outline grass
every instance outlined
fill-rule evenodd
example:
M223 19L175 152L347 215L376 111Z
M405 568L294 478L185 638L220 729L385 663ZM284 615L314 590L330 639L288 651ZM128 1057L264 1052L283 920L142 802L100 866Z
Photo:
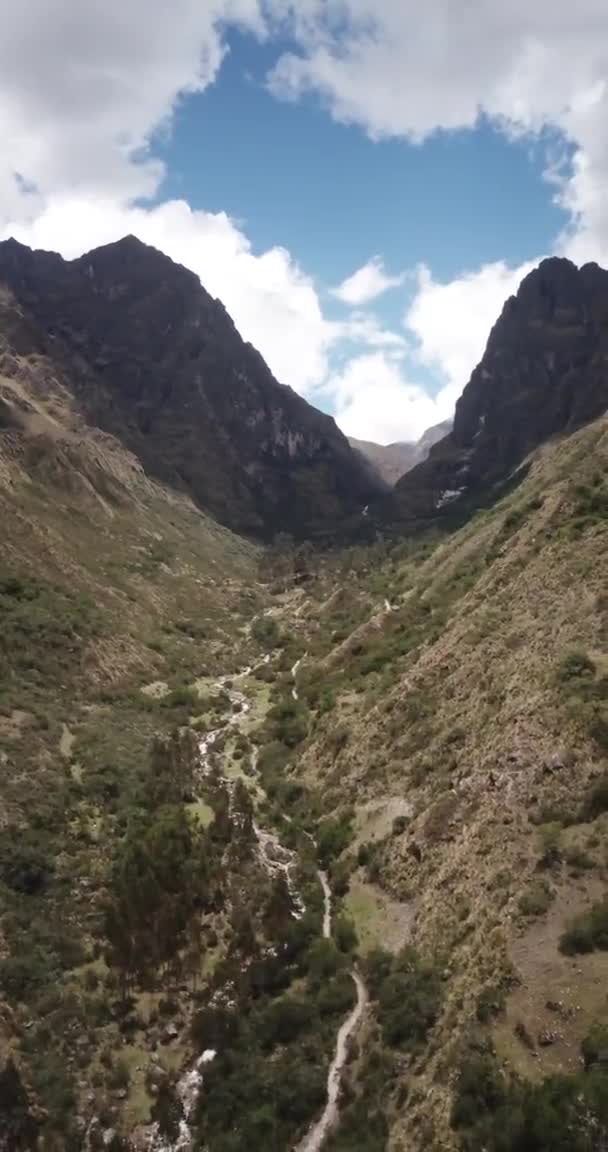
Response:
M216 816L213 809L207 802L200 800L186 804L187 811L203 828L207 829Z
M361 880L355 875L350 882L349 890L344 902L345 910L354 922L359 944L360 954L365 955L375 948L382 947L395 952L399 951L407 939L411 919L408 907L391 899L380 889Z

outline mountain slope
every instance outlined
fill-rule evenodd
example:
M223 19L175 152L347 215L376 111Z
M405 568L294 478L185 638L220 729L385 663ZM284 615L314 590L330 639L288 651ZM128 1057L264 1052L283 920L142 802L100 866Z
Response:
M384 508L383 517L401 526L423 522L448 512L460 515L489 497L494 486L503 483L532 450L555 435L569 432L602 414L608 407L608 272L591 263L579 269L566 259L547 259L523 280L516 296L508 300L490 335L485 353L457 404L452 432L431 450L429 459L403 477L396 486L394 497Z
M0 245L0 281L13 302L13 323L4 326L4 372L10 376L13 356L45 356L51 374L59 375L83 419L120 439L139 458L148 473L189 493L200 506L239 532L267 536L282 530L301 537L363 507L380 489L330 418L314 409L289 388L276 382L260 355L240 337L223 306L208 295L193 274L131 236L69 263L52 253L30 251L10 240Z
M451 421L445 421L426 430L418 441L405 441L382 445L369 441L363 441L350 437L349 442L353 448L364 456L383 480L392 486L406 473L427 457L432 446L448 434L451 428Z
M292 767L293 782L322 794L336 837L330 878L346 891L345 909L354 919L364 955L376 948L398 951L409 940L420 957L384 985L377 972L390 971L390 959L371 958L363 969L371 983L373 1023L359 1042L365 1057L353 1066L346 1098L345 1132L331 1148L347 1152L363 1118L381 1103L389 1125L377 1148L510 1150L531 1146L553 1151L554 1098L563 1102L564 1149L576 1109L568 1099L592 1101L596 1081L581 1074L581 1043L608 1034L608 937L605 933L608 817L608 606L604 565L608 543L608 423L605 417L535 453L520 487L455 533L353 555L359 578L342 581L334 568L300 592L292 623L307 654L299 670L299 698L311 708L310 736ZM606 1135L606 1071L591 1062L599 1092L583 1126L597 1133L579 1147L599 1150ZM540 1134L534 1144L518 1112L519 1075L528 1086L527 1121ZM559 1073L571 1078L553 1089L543 1079ZM597 936L588 935L592 907ZM372 1069L385 1068L383 1086Z

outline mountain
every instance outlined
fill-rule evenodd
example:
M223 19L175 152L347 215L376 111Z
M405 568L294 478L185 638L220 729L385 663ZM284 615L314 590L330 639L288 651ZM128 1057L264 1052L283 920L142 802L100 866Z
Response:
M608 542L608 418L601 414L605 384L603 288L568 312L554 285L547 309L517 297L493 331L485 358L461 403L457 444L452 433L380 503L393 529L354 547L321 549L280 535L266 547L231 531L203 510L175 467L180 445L150 417L151 436L167 455L143 464L150 404L173 414L171 361L182 400L198 412L212 385L199 386L148 316L149 274L136 286L132 264L159 257L129 243L117 246L130 271L103 279L103 251L73 300L75 266L8 245L0 301L0 1147L3 1152L212 1149L312 1147L340 1084L338 1123L319 1151L459 1152L600 1152L608 1142L608 1049L606 848L608 833L608 605L604 564ZM462 495L461 525L444 516L442 477L455 460L469 462L477 485ZM171 263L168 315L184 338ZM132 351L106 380L107 359L119 346ZM541 269L544 299L563 266ZM579 293L590 272L565 269ZM116 292L131 317L123 333ZM40 303L50 314L73 315L53 328Z
M42 390L47 379L58 379L71 397L70 405L90 425L113 435L138 457L148 474L191 495L201 507L238 532L267 537L284 530L297 538L363 507L382 487L363 465L333 421L274 379L258 351L242 340L222 304L206 292L195 275L131 236L68 263L56 254L30 250L11 240L0 244L0 280L4 293L3 357L0 370L11 377L26 356L39 362Z
M349 442L352 448L363 456L371 465L373 471L392 487L406 473L427 457L432 446L449 433L451 426L451 421L445 421L426 430L417 442L397 442L386 445L381 445L368 441L363 441L350 437Z
M553 437L569 432L602 414L608 406L608 272L591 263L579 268L564 258L547 259L524 279L516 295L508 300L490 335L485 352L457 404L452 431L432 448L428 459L406 474L396 485L393 503L385 505L385 514L401 526L427 521L448 511L459 514L489 496L496 485L502 484L536 447Z

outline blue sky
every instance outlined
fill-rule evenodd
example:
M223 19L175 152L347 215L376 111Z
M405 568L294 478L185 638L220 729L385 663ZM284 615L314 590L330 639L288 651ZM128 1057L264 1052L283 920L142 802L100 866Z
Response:
M450 414L505 300L540 257L553 253L608 262L608 4L595 0L517 0L502 6L471 0L457 12L448 0L247 0L108 0L104 6L81 0L24 1L17 7L2 0L3 36L0 45L0 110L4 144L0 165L0 233L71 257L132 231L198 273L208 290L223 300L244 336L260 349L277 377L331 413L346 433L383 442L415 438L430 424Z
M467 269L506 257L517 264L549 248L566 221L566 213L554 203L554 190L544 178L550 137L512 141L486 120L472 131L439 132L419 146L402 139L371 140L359 127L335 123L313 95L296 104L278 101L267 89L266 77L284 45L261 46L253 37L234 33L228 37L229 51L215 85L184 101L175 118L171 138L158 149L169 171L160 196L185 196L194 207L227 212L242 223L259 251L278 243L287 247L327 285L339 283L375 254L382 254L389 268L412 268L424 261L441 280Z

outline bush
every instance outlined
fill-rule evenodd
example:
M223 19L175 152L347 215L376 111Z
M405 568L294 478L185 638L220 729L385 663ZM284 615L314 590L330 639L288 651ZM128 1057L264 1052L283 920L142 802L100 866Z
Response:
M523 915L528 916L541 916L548 910L554 898L554 892L546 881L542 880L535 881L521 897L519 901L519 908Z
M601 1023L597 1020L592 1026L590 1033L585 1037L581 1045L581 1052L584 1062L585 1068L589 1068L601 1059L605 1063L608 1050L608 1023Z
M461 1146L467 1152L601 1152L608 1136L608 1075L592 1066L588 1072L574 1076L555 1076L533 1084L514 1079L509 1082L500 1071L491 1050L468 1052L465 1057L456 1084L451 1118L453 1127L460 1132Z
M334 936L338 949L344 953L349 953L354 951L357 946L357 934L354 923L350 917L343 914L335 920Z
M590 679L595 676L596 666L587 654L580 650L573 650L564 657L559 667L559 678L563 681L568 681L586 679Z
M562 829L560 824L555 822L543 825L540 829L541 856L540 861L540 865L545 868L554 868L561 863L562 856L561 845L561 839Z
M482 1023L488 1023L503 1011L506 997L506 991L503 987L492 986L482 990L477 999L476 1010L477 1019Z
M295 747L305 739L308 734L309 716L308 710L301 701L294 701L290 696L274 706L268 713L268 724L273 742L279 742L291 749Z
M348 810L336 818L323 821L319 826L317 836L317 844L318 856L323 867L327 867L335 859L347 848L353 838L352 821L352 811Z
M278 1044L284 1045L290 1043L309 1027L314 1017L314 1008L310 1000L294 996L285 996L271 1003L263 1014L259 1022L260 1036L263 1046L271 1048Z
M560 938L559 945L560 951L568 956L580 953L588 953L595 950L608 950L608 895L600 901L592 905L590 910L575 918Z
M442 999L442 986L439 972L433 964L422 959L413 947L408 946L395 958L379 951L370 954L366 965L370 990L378 1004L378 1018L382 1029L384 1041L388 1046L409 1050L414 1049L424 1041L438 1014Z
M279 646L281 642L281 634L276 620L270 616L263 616L255 619L252 625L251 633L254 640L263 648L267 650L272 650Z

